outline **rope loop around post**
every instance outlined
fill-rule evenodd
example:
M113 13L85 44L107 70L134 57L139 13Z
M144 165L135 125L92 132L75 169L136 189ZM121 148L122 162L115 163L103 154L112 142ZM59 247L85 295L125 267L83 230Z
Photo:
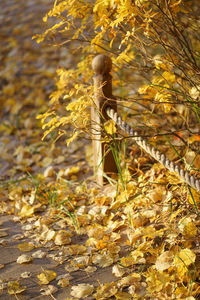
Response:
M94 79L94 106L92 107L91 116L93 143L94 163L97 173L97 182L102 185L103 183L103 174L110 176L110 174L117 173L117 169L115 161L111 151L108 151L108 145L102 142L104 136L103 135L102 129L104 125L102 122L111 119L123 130L130 136L135 139L136 143L155 159L157 161L164 165L167 169L179 175L182 179L186 183L196 190L200 192L200 181L182 169L172 161L171 161L163 154L152 146L144 139L119 116L117 112L117 105L115 99L112 94L112 75L111 77L112 61L107 55L97 55L92 62L92 67L95 74Z

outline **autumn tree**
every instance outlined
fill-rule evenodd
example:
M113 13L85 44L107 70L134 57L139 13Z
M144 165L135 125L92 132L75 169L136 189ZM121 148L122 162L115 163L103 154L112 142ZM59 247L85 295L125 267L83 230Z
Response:
M85 131L89 132L90 120L88 108L93 104L92 72L91 63L95 55L99 53L109 55L113 62L113 82L114 90L120 111L124 118L128 118L129 124L145 128L145 136L155 136L166 133L172 133L185 144L189 142L184 139L190 136L189 143L194 143L198 138L197 134L200 120L199 112L200 74L199 60L200 56L199 21L199 1L165 0L109 0L103 1L79 0L73 1L56 0L53 7L44 17L43 21L53 20L54 25L49 27L44 33L36 35L37 42L47 39L52 45L63 48L73 53L74 67L67 69L63 68L57 69L57 90L51 94L50 106L48 111L39 116L42 120L45 137L54 129L58 129L58 136L64 134L64 126L69 123L74 125L74 134L68 138L68 143L74 139L78 134ZM61 114L60 107L65 107L68 113Z

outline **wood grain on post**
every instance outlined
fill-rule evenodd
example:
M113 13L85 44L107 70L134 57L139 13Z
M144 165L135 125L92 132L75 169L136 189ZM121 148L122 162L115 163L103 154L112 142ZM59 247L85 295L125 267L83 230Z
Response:
M103 129L103 123L109 119L105 111L105 109L108 105L117 111L117 105L112 95L112 77L110 73L112 68L112 63L111 59L107 56L103 55L99 55L94 58L92 63L92 67L95 73L94 80L94 95L95 93L94 105L91 111L92 135L93 143L94 171L96 175L96 180L98 184L103 185L103 183L107 181L103 174L109 177L112 177L112 174L117 174L117 168L112 152L107 143L103 142L104 138Z

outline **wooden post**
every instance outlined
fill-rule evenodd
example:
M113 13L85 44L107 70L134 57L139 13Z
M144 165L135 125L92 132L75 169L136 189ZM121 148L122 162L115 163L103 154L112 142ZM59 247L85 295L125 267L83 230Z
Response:
M117 111L117 105L112 95L112 77L110 73L112 68L112 63L111 59L107 56L103 55L99 55L94 58L92 63L92 67L95 73L94 80L94 87L95 91L94 104L91 111L91 118L93 145L94 167L94 171L96 175L96 180L99 185L103 185L103 183L107 181L103 174L105 174L110 177L117 172L117 167L111 150L108 145L103 141L104 137L102 129L103 122L109 119L105 111L105 107L109 106Z

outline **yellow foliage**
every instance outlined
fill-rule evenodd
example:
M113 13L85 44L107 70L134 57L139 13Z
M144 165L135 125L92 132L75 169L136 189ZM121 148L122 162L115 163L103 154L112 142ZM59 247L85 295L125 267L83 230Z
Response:
M17 281L12 281L8 282L8 294L13 295L17 298L19 298L15 295L18 294L19 294L26 290L26 286L20 286L19 282Z
M19 250L23 252L28 252L34 249L36 247L31 243L22 243L24 244L19 244L18 247Z
M170 278L169 274L167 274L161 271L154 270L153 268L149 268L146 273L146 279L148 286L148 290L153 293L155 292L159 292L163 290L169 283L170 282Z
M182 90L186 87L191 91L189 95L196 97L198 91L193 92L199 84L191 86L190 78L193 73L189 68L194 60L194 54L184 40L183 36L182 19L179 19L179 13L187 15L190 10L185 8L183 1L176 1L162 2L143 0L132 1L114 0L77 1L63 0L59 1L55 0L53 7L42 20L47 23L48 18L53 18L57 21L42 34L34 36L39 42L48 37L56 38L56 32L64 37L64 43L73 48L73 55L76 67L57 69L57 90L50 95L52 108L41 117L45 132L44 137L53 131L72 123L76 130L75 134L67 140L67 145L81 133L87 131L90 119L88 108L92 105L93 92L91 88L91 81L93 74L91 63L96 53L108 53L112 57L115 74L123 70L124 78L120 80L126 85L126 94L132 91L132 87L127 86L126 81L134 82L134 72L142 74L149 68L148 82L141 77L138 92L142 94L144 99L161 103L161 106L165 113L170 112L173 107L171 103L175 99L184 100ZM60 103L63 99L68 112L67 117L61 122L59 116ZM191 59L190 63L184 64L184 55ZM176 20L175 29L171 30L172 20ZM199 46L194 43L191 34L191 42L197 50ZM108 131L114 133L115 129L110 127ZM192 18L191 23L194 29Z
M199 192L195 191L197 190L191 189L191 191L188 196L188 202L194 206L199 206L200 204L200 196Z
M176 270L180 278L184 278L184 276L188 271L189 270L188 267L194 263L196 259L196 255L189 249L187 248L182 250L175 256L174 260L174 264L176 268Z
M37 274L37 278L41 281L38 282L41 284L46 284L44 285L48 284L48 283L56 278L56 273L54 271L48 270L43 270L43 272L38 275Z
M113 135L115 132L116 134L116 125L114 121L112 120L108 120L104 125L105 130L108 134Z

